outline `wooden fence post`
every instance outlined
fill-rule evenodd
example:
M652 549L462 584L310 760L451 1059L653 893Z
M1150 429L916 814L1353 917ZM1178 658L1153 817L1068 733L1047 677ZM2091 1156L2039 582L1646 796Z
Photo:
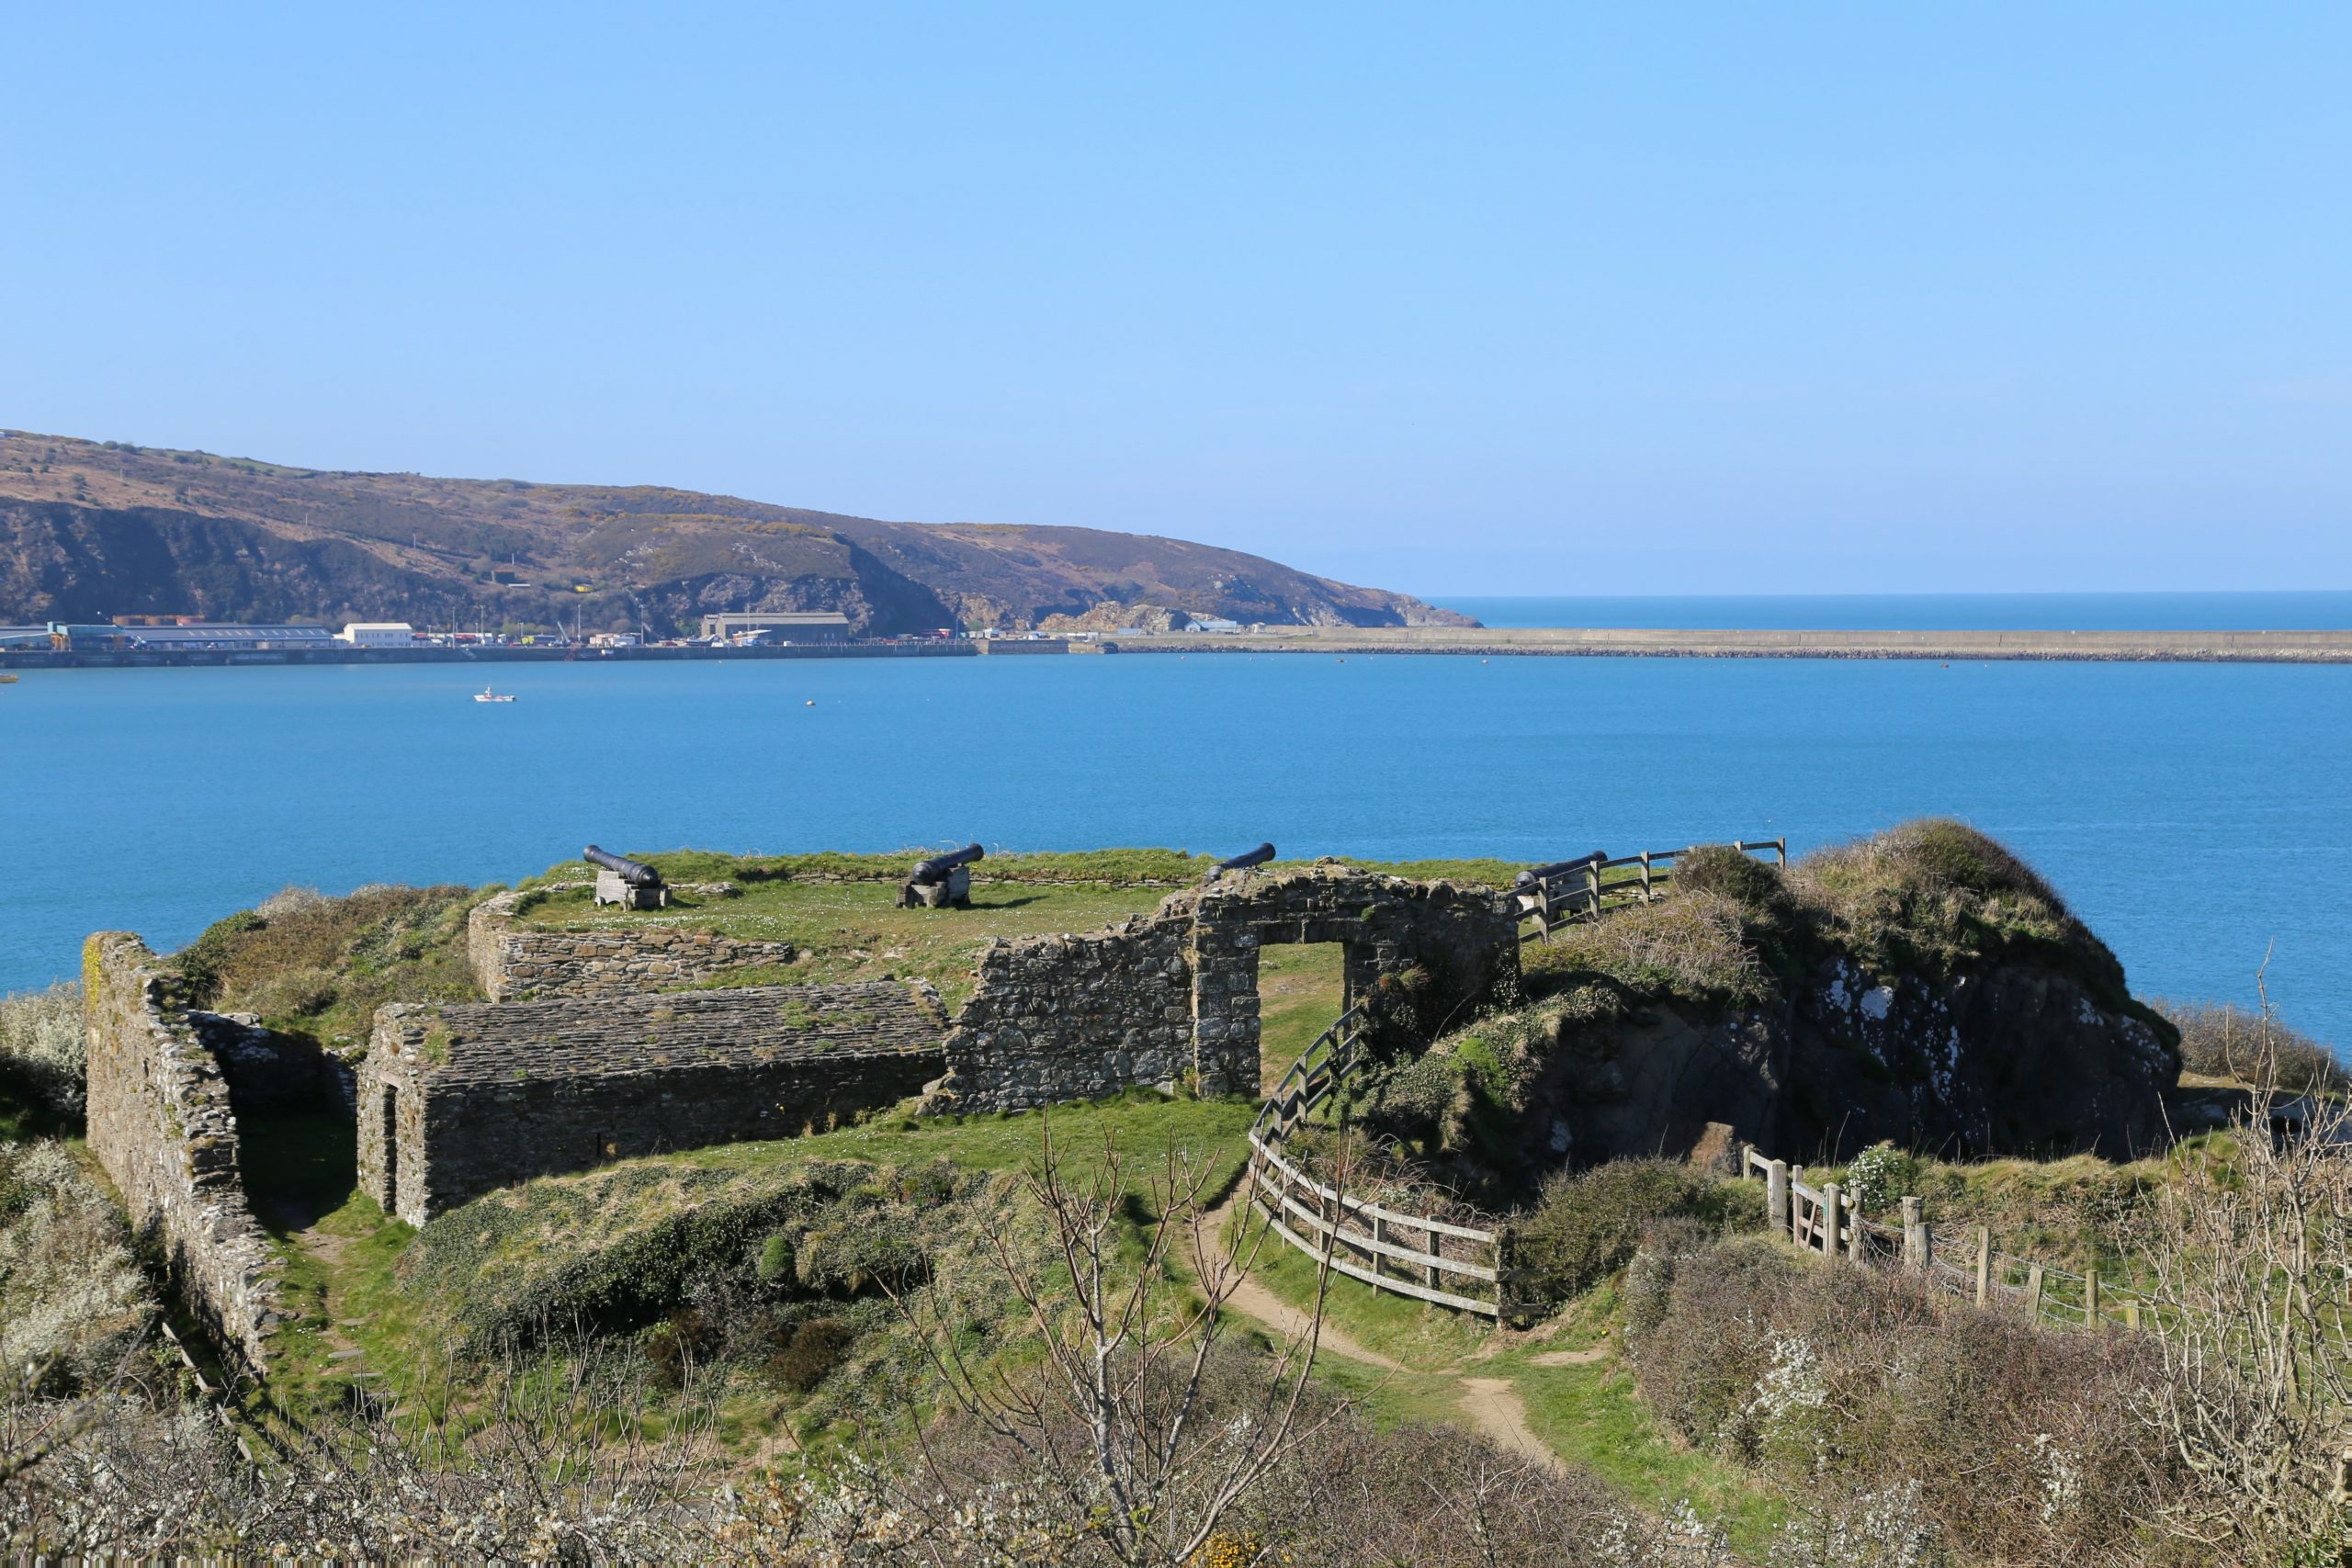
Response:
M1371 1252L1371 1269L1376 1279L1385 1275L1386 1269L1386 1255L1379 1250L1379 1245L1387 1242L1385 1216L1376 1211L1372 1217L1371 1234L1374 1246Z
M1849 1259L1859 1264L1866 1258L1864 1224L1860 1204L1858 1199L1849 1199L1846 1205L1850 1231L1846 1242Z
M1494 1264L1496 1275L1496 1301L1498 1324L1508 1325L1516 1320L1513 1295L1516 1248L1514 1229L1506 1224L1496 1231L1494 1241Z
M1789 1169L1786 1160L1775 1159L1769 1163L1767 1169L1768 1204L1768 1224L1776 1231L1790 1229L1791 1221L1790 1209Z
M1901 1200L1903 1220L1905 1264L1912 1271L1926 1271L1931 1265L1931 1239L1923 1216L1923 1201L1917 1197L1905 1195Z
M2127 1329L2134 1333L2139 1332L2142 1326L2141 1307L2137 1301L2127 1301L2124 1305L2124 1319Z
M1641 852L1643 893L1645 903L1654 897L1652 858L1652 852L1645 850Z
M1991 1293L1991 1275L1992 1255L1989 1227L1981 1225L1977 1229L1978 1247L1975 1278L1975 1304L1981 1308L1988 1304Z
M2026 1303L2030 1319L2038 1322L2041 1314L2044 1280L2043 1266L2038 1262L2030 1265L2026 1290Z
M2099 1279L2094 1269L2086 1274L2086 1328L2096 1328L2099 1325L2101 1317Z
M1835 1259L1840 1251L1841 1204L1841 1190L1836 1182L1825 1184L1821 1207L1826 1221L1826 1229L1822 1243L1824 1256Z

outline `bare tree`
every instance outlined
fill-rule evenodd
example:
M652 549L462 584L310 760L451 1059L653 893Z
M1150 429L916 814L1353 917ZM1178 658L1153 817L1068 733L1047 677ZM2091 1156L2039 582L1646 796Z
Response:
M1012 1371L978 1366L959 1345L954 1306L937 1285L893 1298L919 1337L952 1410L1017 1460L1024 1472L1023 1521L1033 1551L1053 1545L1128 1568L1190 1563L1217 1534L1222 1519L1341 1406L1306 1407L1307 1378L1320 1333L1330 1269L1325 1256L1302 1327L1240 1372L1247 1388L1209 1393L1232 1299L1265 1239L1263 1227L1221 1226L1204 1201L1210 1174L1171 1143L1154 1169L1141 1175L1107 1134L1100 1156L1073 1173L1046 1122L1039 1164L1022 1179L1022 1195L1042 1214L1048 1238L1042 1248L1024 1244L1019 1226L998 1227L980 1239L987 1272L1018 1304L1043 1351L1043 1367ZM921 1463L901 1491L908 1508L931 1517L942 1540L968 1535L975 1476L925 1433Z
M2252 1043L2252 1093L2233 1129L2233 1149L2187 1153L2127 1241L2151 1276L2163 1376L2138 1410L2198 1482L2162 1510L2165 1529L2243 1562L2336 1562L2352 1547L2352 1106L2314 1094L2290 1098L2280 1090L2275 1020L2266 993Z

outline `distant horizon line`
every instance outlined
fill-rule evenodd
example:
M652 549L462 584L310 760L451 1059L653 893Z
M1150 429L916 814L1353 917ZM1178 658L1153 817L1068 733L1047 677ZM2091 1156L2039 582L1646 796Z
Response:
M1446 598L1502 602L1537 602L1548 600L1676 602L1693 600L1826 599L1884 600L1888 599L2174 598L2319 598L2352 595L2352 586L2321 589L2203 589L1869 590L1834 590L1712 591L1672 593L1632 593L1600 592L1499 592L1479 590L1457 591L1413 590L1411 595L1436 605Z

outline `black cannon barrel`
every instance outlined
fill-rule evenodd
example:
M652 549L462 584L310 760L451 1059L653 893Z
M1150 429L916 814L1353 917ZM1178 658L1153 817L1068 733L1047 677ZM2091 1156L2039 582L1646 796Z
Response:
M1272 842L1262 842L1254 849L1219 862L1215 869L1221 872L1250 868L1269 863L1275 858L1276 851Z
M985 850L979 843L972 843L960 850L927 858L917 863L910 874L910 880L919 886L933 886L944 880L956 869L985 858Z
M1522 887L1605 862L1608 858L1605 851L1596 850L1582 856L1521 871L1515 876L1512 886Z
M592 843L582 852L584 860L616 874L632 886L643 888L662 886L660 873L651 866L605 852Z

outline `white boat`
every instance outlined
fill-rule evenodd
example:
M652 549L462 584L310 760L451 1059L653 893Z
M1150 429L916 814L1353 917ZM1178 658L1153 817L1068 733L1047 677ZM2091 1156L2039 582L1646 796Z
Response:
M517 698L512 694L496 694L492 688L487 686L482 693L473 694L473 700L479 703L514 703Z

